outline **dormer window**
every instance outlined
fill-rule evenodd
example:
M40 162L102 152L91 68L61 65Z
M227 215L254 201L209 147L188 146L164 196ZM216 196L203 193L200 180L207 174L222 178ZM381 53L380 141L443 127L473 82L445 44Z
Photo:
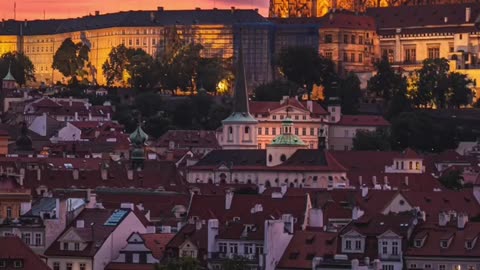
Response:
M442 248L447 248L448 246L448 240L442 240L440 244Z
M14 260L14 268L23 268L23 260Z
M414 242L414 246L418 248L422 247L422 240L420 239L416 239Z
M473 242L471 241L466 241L465 246L467 249L472 249L473 247Z

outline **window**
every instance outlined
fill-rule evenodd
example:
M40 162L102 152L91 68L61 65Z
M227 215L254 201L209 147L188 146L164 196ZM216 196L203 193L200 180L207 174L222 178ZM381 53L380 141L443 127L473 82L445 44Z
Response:
M226 253L227 251L227 244L225 243L219 243L219 252L222 253Z
M80 270L86 270L86 264L82 263L80 265Z
M355 243L355 249L357 250L361 250L361 240L356 240Z
M417 265L415 264L410 264L410 268L414 268L413 269L417 268Z
M58 262L54 262L53 265L53 270L60 270L60 263Z
M269 128L265 128L265 135L269 135Z
M348 35L344 35L343 40L344 43L347 44L348 44Z
M345 130L344 133L344 137L348 137L349 135L349 130Z
M303 115L302 119L305 120L307 119L307 116L305 115Z
M363 36L359 36L358 44L359 42L359 44L363 44Z
M68 244L69 243L65 242L63 244L63 250L68 250L69 248L68 249Z
M382 241L382 254L388 254L388 242L386 241Z
M22 238L25 243L25 244L30 245L31 243L31 234L29 233L22 233Z
M439 270L446 270L446 265L441 264L440 266L439 264Z
M135 44L138 46L140 45L140 41L137 37Z
M448 246L448 241L446 240L442 240L441 243L441 247L443 248L447 248Z
M416 62L416 49L414 48L406 48L404 51L404 62L408 63L412 63Z
M256 254L263 254L263 245L256 245Z
M230 249L230 253L233 254L237 254L238 252L238 244L234 243L232 243L229 245Z
M468 249L472 249L472 241L466 241L466 248Z
M358 58L358 62L362 63L363 61L363 54L361 53L359 53Z
M394 266L392 265L382 265L382 270L394 270Z
M333 39L331 34L327 34L326 36L325 34L325 43L332 43L333 41Z
M276 120L276 115L273 115L272 118L274 120Z
M395 242L392 242L392 255L396 255L395 256L399 254L399 247L398 247L399 245L397 241L393 241Z
M7 218L10 219L12 218L12 208L11 207L7 207L6 214Z
M352 44L356 44L356 37L357 36L353 35L351 37L351 42Z
M310 135L313 136L315 135L315 129L314 128L310 128Z
M0 268L6 268L6 261L2 259L1 261L0 259Z
M66 266L66 270L72 270L73 268L73 264L71 263L67 263Z
M419 162L416 162L415 164L416 170L420 170L420 166Z
M260 126L258 129L258 135L262 135L262 129Z
M432 267L432 265L430 264L425 264L424 267L424 269L431 269Z
M14 268L23 268L23 260L14 260Z
M428 58L432 59L436 59L440 58L440 52L439 47L432 47L428 48Z
M252 254L253 252L253 244L245 244L244 247L244 254Z
M352 250L352 245L351 240L346 240L345 245L345 250Z
M326 58L332 60L333 58L333 53L330 51L324 53L325 57Z
M295 128L295 135L299 135L299 129L297 128Z
M344 52L343 55L343 60L344 62L348 62L348 56L347 52Z
M79 243L75 243L74 245L74 249L75 251L79 251L80 249L80 244Z
M282 154L280 158L281 163L282 162L286 161L286 159L287 159L285 154Z
M272 135L276 135L276 128L272 128Z
M133 45L132 40L133 39L129 39L129 43L128 41L129 46L132 46Z
M245 134L249 134L249 127L245 127Z
M414 243L415 247L421 247L422 245L422 241L420 240L415 240L415 245Z
M351 57L350 60L351 62L355 62L355 53L351 53Z
M307 130L306 132L306 128L302 128L302 135L305 136L306 136Z

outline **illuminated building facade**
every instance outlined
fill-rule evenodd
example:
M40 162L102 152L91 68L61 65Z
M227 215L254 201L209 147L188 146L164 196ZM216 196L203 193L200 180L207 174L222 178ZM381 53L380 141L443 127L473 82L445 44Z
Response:
M320 17L332 10L346 10L360 12L366 11L364 9L375 7L383 7L409 5L453 4L464 3L478 3L478 0L270 0L269 13L269 17L282 18L314 17Z
M66 80L60 73L52 69L53 55L66 38L71 38L75 42L82 42L90 47L90 61L93 67L89 70L90 80L96 79L99 84L106 83L101 67L107 58L111 48L121 44L133 48L141 48L153 56L168 45L168 38L174 30L184 40L202 44L205 48L202 52L203 56L210 57L216 56L226 59L233 59L235 48L239 43L234 41L240 30L245 33L241 38L248 41L245 47L245 66L249 85L259 84L269 79L270 74L262 74L269 70L270 64L268 30L270 23L255 10L240 10L232 8L231 10L183 10L167 11L160 7L155 11L132 11L101 15L97 12L93 15L74 19L23 21L3 20L0 29L0 53L15 51L24 52L32 61L36 69L36 77L38 82L53 83ZM248 56L249 51L255 51L256 56Z

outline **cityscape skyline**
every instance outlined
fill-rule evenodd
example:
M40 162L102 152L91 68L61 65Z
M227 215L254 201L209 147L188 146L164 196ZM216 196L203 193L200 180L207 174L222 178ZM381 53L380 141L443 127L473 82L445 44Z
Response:
M198 8L210 9L215 7L221 9L229 8L232 6L243 9L249 9L258 8L260 13L265 16L268 14L268 1L264 0L201 0L192 2L188 1L162 0L123 0L120 5L114 0L105 0L100 3L95 0L87 0L80 2L56 0L6 0L0 2L1 17L6 20L11 19L24 20L51 19L74 18L96 13L94 12L99 10L101 14L133 10L155 10L159 5L168 10L177 9L193 9Z

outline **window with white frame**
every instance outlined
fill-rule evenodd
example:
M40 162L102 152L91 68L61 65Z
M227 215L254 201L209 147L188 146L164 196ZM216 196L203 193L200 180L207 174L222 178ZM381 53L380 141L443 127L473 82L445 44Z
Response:
M352 250L352 241L350 240L346 240L345 243L345 250Z
M237 254L238 252L238 244L236 243L230 243L229 245L230 249L230 253L233 254Z
M42 234L40 233L35 233L35 246L41 246L42 244Z
M227 244L225 243L221 243L217 244L219 245L219 252L222 253L226 253L227 251Z
M254 252L253 244L245 244L244 247L244 253L247 254L253 254Z
M393 241L392 244L392 255L399 255L399 242L397 241Z
M382 265L382 270L394 270L394 266L392 265L384 265L386 264Z
M361 250L362 249L361 246L361 240L356 240L355 243L355 249L357 250Z
M22 233L22 238L25 243L25 244L30 245L31 245L31 234L29 233Z
M441 263L438 267L439 270L446 270L446 265L442 264Z
M382 241L382 254L386 255L387 253L388 255L388 242L386 241Z

